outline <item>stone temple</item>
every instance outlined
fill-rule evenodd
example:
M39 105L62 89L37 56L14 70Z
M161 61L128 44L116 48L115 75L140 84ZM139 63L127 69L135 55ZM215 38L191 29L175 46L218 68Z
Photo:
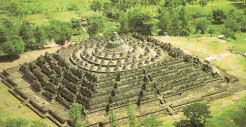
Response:
M30 63L26 63L18 67L7 69L1 74L4 83L10 87L10 92L23 102L21 103L29 107L43 118L47 117L60 126L67 126L71 124L67 111L73 102L81 103L85 108L81 119L85 126L105 126L109 123L108 116L109 118L108 110L114 109L119 123L122 125L127 124L128 120L127 115L127 105L131 102L135 103L136 111L136 115L139 120L151 116L175 115L185 106L192 103L201 102L208 103L213 100L231 95L235 92L245 89L244 85L241 85L236 79L218 68L215 73L209 63L201 62L198 57L185 54L181 49L173 47L170 44L161 42L149 36L143 36L137 33L127 34L119 36L115 31L111 37L95 40L91 40L81 43L74 44L60 50L53 54L46 53L44 56L40 56L36 61Z

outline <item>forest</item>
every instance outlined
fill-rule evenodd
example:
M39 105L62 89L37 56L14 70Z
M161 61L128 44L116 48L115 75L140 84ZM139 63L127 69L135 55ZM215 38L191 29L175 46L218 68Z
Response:
M179 0L175 1L169 0L161 1L163 0L118 0L72 0L66 1L62 0L55 2L53 6L51 7L48 1L30 0L4 0L1 4L0 48L0 55L17 55L32 50L42 49L44 44L52 42L62 45L68 40L75 41L83 41L89 38L98 38L111 35L114 30L120 33L137 32L146 35L159 36L157 35L184 36L184 37L191 36L216 36L223 34L226 40L237 41L237 33L246 33L246 11L244 7L246 1L238 0L231 1L219 0ZM224 8L223 4L228 6ZM60 14L60 18L56 16ZM233 6L229 4L232 2Z

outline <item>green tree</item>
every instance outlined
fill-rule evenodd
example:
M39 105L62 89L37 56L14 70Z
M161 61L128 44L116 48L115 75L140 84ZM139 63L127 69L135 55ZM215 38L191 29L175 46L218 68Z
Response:
M115 5L119 3L119 0L110 0L113 5Z
M20 28L19 35L21 37L25 43L25 50L28 51L26 50L31 50L35 49L35 44L36 46L35 41L33 30L33 28L29 22L23 22Z
M67 10L72 11L78 11L79 9L78 3L74 2L70 2L68 6L67 5Z
M15 28L17 32L17 29L19 30L16 26L13 22L7 19L3 19L2 23L2 27L3 26L6 28L10 29L14 27L16 27L16 28Z
M76 19L74 18L71 20L72 26L73 35L79 35L84 34L84 31L82 25L83 24L81 19Z
M215 33L215 29L214 28L210 28L208 31L208 32L212 38L214 31Z
M91 10L95 11L95 12L103 10L102 9L102 5L100 1L99 0L96 0L92 1L92 2L90 6Z
M5 42L7 41L5 29L2 27L0 29L0 46Z
M204 125L206 121L206 117L207 119L211 113L209 110L209 105L208 105L204 103L195 103L190 105L189 105L183 108L182 112L183 112L185 117L189 119L192 125L196 125L198 121L199 125L202 122Z
M240 30L240 25L237 21L236 19L230 17L226 19L225 22L225 28L229 28L233 31L236 32Z
M120 33L128 33L129 31L128 17L126 13L122 11L120 11L118 21L120 24Z
M243 16L242 19L241 23L240 21L241 30L242 32L246 32L246 16Z
M185 1L183 0L165 0L164 5L163 3L163 7L170 9L179 7L181 5L185 5Z
M45 127L49 126L45 123L39 120L40 121L32 121L31 125L29 126L32 127Z
M219 9L216 10L214 10L213 13L213 24L222 24L224 20L226 17L224 13L225 12Z
M198 4L202 7L205 7L208 3L208 2L212 0L199 0Z
M18 17L20 23L22 22L24 18L27 14L27 11L23 3L15 1L11 2L5 7L6 12L7 11L6 13L11 16L15 16Z
M140 4L146 8L150 3L151 0L141 0L140 3Z
M100 35L97 34L102 33L103 33L104 30L106 25L107 20L104 16L98 15L93 15L89 17L89 22L87 26L87 31L91 38L92 37L96 38Z
M195 3L196 5L197 0L186 0L186 2L193 6Z
M116 11L115 13L112 7L112 4L109 2L104 2L103 7L103 14L108 18L114 18Z
M180 22L179 18L178 9L174 8L172 9L171 9L169 13L170 15L170 19L168 20L171 20L171 26L169 28L169 34L175 36L181 35L180 34L180 30L181 26L180 28Z
M128 111L129 125L131 127L138 127L138 123L137 119L135 115L133 103L131 101L128 106Z
M157 120L155 117L149 117L151 118L147 118L142 121L141 122L141 126L148 127L159 127L163 126L163 125L162 121Z
M164 5L163 3L162 7L167 8L171 8L172 6L172 0L165 0Z
M1 49L5 54L10 55L16 55L24 52L24 46L25 44L21 38L22 37L20 37L17 35L12 35L10 38L9 36L6 42L2 44Z
M110 123L111 127L118 127L117 120L116 116L113 110L114 109L110 109Z
M81 19L78 19L72 18L71 22L72 24L72 29L80 29L82 27L82 23Z
M136 32L140 33L144 35L151 35L154 30L155 26L157 23L157 22L154 18L149 12L145 12L141 10L137 9L133 10L128 13L128 21L129 27L131 32Z
M30 123L26 120L21 118L12 118L8 119L5 123L5 127L27 127L29 124Z
M73 35L72 24L69 22L64 22L56 20L52 20L51 23L51 25L47 28L46 29L46 30L48 34L49 39L54 39L57 44L62 44L62 45L64 44L66 40L70 40L71 36Z
M76 127L76 124L78 127L79 123L78 125L78 120L81 116L82 110L83 110L83 106L82 105L77 103L73 103L71 107L68 111L69 115L72 120L72 125L73 123L72 127Z
M129 9L136 6L141 5L141 3L144 3L140 0L120 0L117 5L116 5L119 10L124 11L125 11L126 13L127 9Z
M159 4L161 0L149 0L150 5L158 5Z
M76 122L75 125L75 127L83 127L83 124L80 122Z
M204 19L198 20L195 25L195 30L197 34L200 30L201 34L205 34L205 33L207 30L208 24L209 24L207 20Z
M46 35L44 28L40 27L36 27L35 31L34 32L35 39L36 45L36 49L42 49L44 44L46 44L47 37L47 33Z
M234 30L233 32L230 28L226 28L222 30L222 32L225 36L225 37L234 39L235 41L236 37Z
M169 28L171 25L171 21L169 20L170 18L168 11L166 9L162 9L158 17L159 23L158 21L158 25L157 23L158 27L160 30L159 34L162 35L165 33L163 32L168 32L170 28Z
M181 29L180 27L180 32L179 32L181 36L188 36L190 32L190 29L188 25L188 18L186 12L185 14L185 10L186 9L182 8L181 9L179 12L179 20L181 21L180 25Z

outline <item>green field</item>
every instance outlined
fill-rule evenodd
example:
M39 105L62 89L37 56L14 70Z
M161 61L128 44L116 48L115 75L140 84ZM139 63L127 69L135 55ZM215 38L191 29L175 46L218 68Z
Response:
M214 102L213 101L211 108L213 108L212 111L212 117L208 119L206 123L206 127L244 127L246 123L245 119L246 117L246 112L244 108L246 104L246 97L244 97L240 99L239 103L235 104L231 103L227 105L218 107L216 107L216 105L220 105L221 102L227 103L226 102L231 98L221 99ZM176 127L172 124L165 124L165 120L164 122L164 126L162 127ZM245 91L244 94L243 96L245 96ZM183 117L182 119L184 119Z
M35 120L39 121L39 120L46 123L49 127L55 127L56 125L48 119L43 119L36 114L30 109L28 107L24 106L20 108L18 106L22 105L20 104L22 103L11 94L8 91L9 88L1 82L3 80L0 78L0 113L0 120L6 121L5 120L9 119L7 118L23 118L29 121L30 122L35 121Z
M190 52L193 54L198 56L203 59L213 56L219 56L219 54L229 54L223 57L220 57L216 60L210 61L212 64L224 69L230 74L240 79L243 84L246 84L246 61L245 57L231 53L226 49L232 45L231 43L226 41L222 41L216 38L212 37L193 38L175 37L156 37L156 38L165 42L169 42L173 45L177 47L181 47L185 50ZM236 104L233 103L232 100L233 97L229 97L221 99L214 101L210 104L213 117L207 121L206 126L211 127L242 127L246 124L244 120L246 115L246 113L243 108L246 104L246 91L242 91L234 95L241 97L240 103ZM175 127L171 124L175 121L179 121L181 119L185 119L181 113L181 117L171 117L159 118L167 124L163 127Z

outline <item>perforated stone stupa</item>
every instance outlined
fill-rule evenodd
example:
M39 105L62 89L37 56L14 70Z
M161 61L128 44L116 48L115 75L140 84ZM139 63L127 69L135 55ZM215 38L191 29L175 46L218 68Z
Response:
M84 46L82 46L74 50L70 57L71 60L73 64L77 66L77 67L87 71L99 73L105 73L112 72L114 73L127 71L140 68L140 67L144 67L155 63L159 61L164 58L165 53L161 50L161 47L144 41L137 41L132 39L134 38L120 38L118 34L115 32L112 39L110 40L100 41L95 44L92 43Z
M122 126L127 123L127 105L131 102L135 103L137 116L140 120L149 116L174 115L184 106L191 103L200 102L208 102L212 100L230 95L235 92L240 90L245 89L236 79L222 71L214 72L209 64L204 64L196 57L186 54L178 48L172 47L170 44L161 42L151 37L141 35L136 33L119 36L115 31L111 37L97 40L91 40L72 45L66 48L63 48L53 54L46 53L44 56L40 56L36 61L24 64L18 67L5 70L2 76L4 79L4 83L11 87L10 92L12 93L25 104L42 117L48 117L60 126L67 126L71 124L67 111L73 102L81 103L84 107L82 120L86 126L102 126L108 123L108 111L112 108L116 113L119 122Z

